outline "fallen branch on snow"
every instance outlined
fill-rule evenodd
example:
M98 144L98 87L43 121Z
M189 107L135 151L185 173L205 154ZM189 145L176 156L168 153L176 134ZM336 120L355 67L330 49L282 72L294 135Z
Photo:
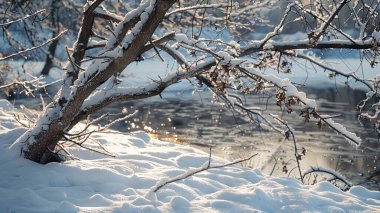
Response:
M210 151L209 158L208 162L207 162L200 167L201 168L192 169L183 174L177 176L173 178L166 181L161 181L150 191L156 192L160 189L166 185L177 181L182 180L201 172L211 169L221 168L237 164L242 162L247 161L258 155L258 153L254 154L247 158L237 160L233 162L225 164L219 165L215 165L211 166L211 148L210 146Z

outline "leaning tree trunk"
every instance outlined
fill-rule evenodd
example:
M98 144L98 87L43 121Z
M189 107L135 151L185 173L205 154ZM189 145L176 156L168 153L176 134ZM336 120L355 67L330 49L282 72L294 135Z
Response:
M168 9L174 4L175 0L156 0L153 6L153 10L149 13L147 19L142 18L148 14L139 15L140 21L145 20L138 32L134 32L133 40L123 50L121 57L114 58L108 63L106 67L98 67L94 76L88 77L84 83L78 83L74 85L74 81L78 75L74 73L76 66L69 63L63 86L53 102L47 106L45 112L39 118L34 127L22 135L15 143L22 143L22 155L26 158L36 162L44 164L50 162L54 156L54 149L67 131L74 125L73 122L77 122L77 117L80 110L85 99L89 97L92 92L114 75L122 71L139 56L145 45L150 41L155 30L163 18ZM78 41L88 28L91 33L92 26L86 26L88 16L93 21L94 16L89 16L87 9L84 16L82 29L78 36ZM121 22L124 34L129 31L123 28L131 28L140 23L133 19L126 22ZM76 44L82 44L78 47L74 47L74 55L77 55L86 48L84 42L79 43L77 40ZM93 71L94 67L90 65L88 69ZM78 69L78 72L86 72ZM100 3L103 1L95 1ZM86 37L87 42L89 37Z

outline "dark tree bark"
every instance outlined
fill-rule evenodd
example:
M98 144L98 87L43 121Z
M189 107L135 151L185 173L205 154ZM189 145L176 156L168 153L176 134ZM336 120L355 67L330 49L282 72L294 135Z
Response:
M24 134L18 142L24 142L22 153L27 159L44 164L52 161L54 154L54 149L58 142L62 139L64 132L70 130L72 122L77 115L85 99L103 83L117 73L121 71L137 58L144 47L151 39L154 32L168 10L175 2L175 0L157 0L152 11L149 15L148 19L143 25L133 41L128 47L124 49L122 57L117 58L110 62L108 66L102 70L99 70L98 74L89 79L86 84L78 86L73 93L70 100L66 100L65 95L65 86L69 88L77 77L76 73L74 79L64 82L71 85L63 85L61 92L55 99L53 103L48 106L44 114L40 118L35 127ZM82 29L78 36L79 45L74 50L75 59L79 59L83 57L92 27L87 21L89 19L93 21L94 16L88 9L85 13L83 20ZM74 77L69 72L68 77ZM101 1L95 1L95 3L101 3Z

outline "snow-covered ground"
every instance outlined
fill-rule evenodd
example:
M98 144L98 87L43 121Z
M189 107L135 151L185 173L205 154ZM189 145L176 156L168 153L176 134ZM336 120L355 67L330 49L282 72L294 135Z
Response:
M118 132L94 134L93 138L118 157L109 157L74 147L67 149L81 160L73 160L62 163L51 163L47 165L41 165L21 158L17 145L11 146L16 138L26 130L18 127L13 119L12 113L13 106L4 100L0 100L0 212L147 212L304 212L380 212L380 192L370 191L360 186L354 186L346 193L326 182L321 182L312 186L302 185L299 181L289 178L278 178L262 175L260 171L234 166L208 170L174 183L168 184L156 192L152 190L165 180L182 175L192 169L200 167L208 162L208 154L187 146L155 140L145 133L138 133L127 135ZM223 159L213 157L212 165L227 163Z

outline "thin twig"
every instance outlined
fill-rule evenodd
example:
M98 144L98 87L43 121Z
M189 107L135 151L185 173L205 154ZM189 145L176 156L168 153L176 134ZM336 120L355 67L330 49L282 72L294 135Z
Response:
M40 10L32 14L27 15L18 19L4 23L0 24L0 27L5 27L11 24L24 20L37 15L37 14L41 13L45 11L45 9L41 9L43 10Z
M55 37L50 39L43 43L37 46L32 47L28 49L21 51L18 52L4 57L0 58L0 61L3 61L19 55L24 54L26 53L42 47L48 44L57 40L67 32L69 30L64 30Z
M342 176L341 175L327 169L322 168L318 167L311 167L311 169L310 170L305 172L304 175L304 177L308 175L314 174L317 173L323 173L328 174L334 177L334 178L330 180L338 180L344 183L348 188L349 189L352 185L353 184L348 181Z
M192 172L183 174L173 178L156 187L153 191L153 192L157 192L160 189L166 185L177 181L182 180L201 172L211 169L213 169L225 167L241 163L245 161L247 161L258 155L258 153L254 154L247 158L241 159L230 163L219 165L211 166L211 147L210 150L210 155L209 160L206 165L205 167L202 167Z
M299 172L300 178L302 183L304 183L303 177L301 169L299 160L300 154L298 152L297 145L294 133L292 128L284 121L276 116L272 114L270 114L272 117L283 125L288 129L286 135L291 134L294 146L294 154L297 165L297 167Z
M153 49L154 49L156 53L159 57L162 62L164 62L164 61L163 57L162 57L154 44L150 39L149 42L153 47Z

